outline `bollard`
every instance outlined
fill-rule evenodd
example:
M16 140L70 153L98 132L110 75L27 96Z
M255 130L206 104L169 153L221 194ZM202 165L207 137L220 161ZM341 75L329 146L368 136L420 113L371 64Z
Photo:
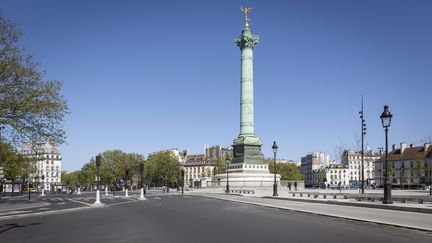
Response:
M323 198L326 199L326 195L323 195Z
M333 199L337 199L337 196L335 195L333 195Z
M146 200L146 198L144 196L144 188L141 188L141 190L139 200Z

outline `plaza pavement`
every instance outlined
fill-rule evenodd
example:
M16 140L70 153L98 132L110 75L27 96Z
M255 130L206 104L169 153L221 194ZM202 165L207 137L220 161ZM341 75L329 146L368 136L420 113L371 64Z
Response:
M326 190L309 190L305 189L296 191L295 197L287 188L279 188L277 197L272 196L273 192L272 189L254 189L254 193L235 193L225 194L223 188L206 188L187 193L190 195L200 196L261 206L280 209L307 213L332 217L373 223L407 228L432 232L432 201L426 201L421 204L415 201L408 201L404 203L395 201L392 205L383 205L380 200L373 201L350 199L350 197L354 197L359 194L358 191L343 190L342 194L338 191ZM422 197L429 198L427 191L392 191L395 197ZM379 197L383 192L379 190L364 191L369 195ZM336 200L329 196L335 194L348 195L348 199L344 199L340 195ZM307 196L307 194L311 195L318 194L322 196L316 198ZM323 195L329 195L324 200ZM302 193L303 197L298 196Z

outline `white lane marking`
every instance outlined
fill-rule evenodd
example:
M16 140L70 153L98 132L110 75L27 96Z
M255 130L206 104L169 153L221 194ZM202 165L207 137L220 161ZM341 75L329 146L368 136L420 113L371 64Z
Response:
M154 199L158 200L162 200L161 199L160 197L154 197Z
M92 206L92 204L79 201L72 199L67 199L67 200L74 202L83 204L88 206Z
M20 210L19 211L18 210L14 211L4 212L0 213L1 216L6 215L14 214L25 213L31 212L32 211L28 211Z

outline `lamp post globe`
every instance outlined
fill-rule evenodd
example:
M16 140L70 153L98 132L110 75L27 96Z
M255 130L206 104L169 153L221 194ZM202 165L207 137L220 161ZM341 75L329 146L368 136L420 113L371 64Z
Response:
M274 177L273 192L273 196L278 196L277 189L277 182L276 175L277 171L276 164L276 156L278 147L276 143L276 141L274 141L272 148L274 156Z
M388 173L389 169L388 156L388 128L391 124L391 120L393 115L390 112L387 105L384 105L384 110L380 116L382 124L385 130L385 164L384 185L384 195L383 204L392 204L391 188L392 184Z

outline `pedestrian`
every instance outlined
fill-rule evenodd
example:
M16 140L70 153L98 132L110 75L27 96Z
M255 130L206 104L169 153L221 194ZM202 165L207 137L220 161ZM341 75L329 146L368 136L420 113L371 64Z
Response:
M295 191L297 191L297 181L295 181L294 184Z
M292 182L288 182L288 186L290 192L291 190Z

